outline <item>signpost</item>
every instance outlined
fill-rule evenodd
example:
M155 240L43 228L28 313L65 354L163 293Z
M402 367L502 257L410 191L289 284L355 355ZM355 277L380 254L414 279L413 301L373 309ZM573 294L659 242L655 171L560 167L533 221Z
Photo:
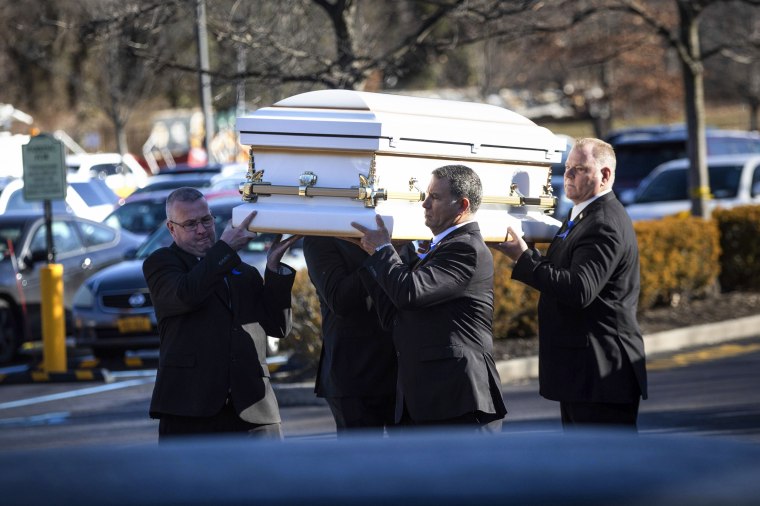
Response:
M31 138L28 144L22 146L24 197L27 201L44 201L47 256L47 265L41 269L41 294L43 353L43 369L47 372L66 372L65 323L63 297L63 266L55 263L55 252L52 231L52 209L51 200L65 200L67 186L65 169L63 144L49 135L43 134Z

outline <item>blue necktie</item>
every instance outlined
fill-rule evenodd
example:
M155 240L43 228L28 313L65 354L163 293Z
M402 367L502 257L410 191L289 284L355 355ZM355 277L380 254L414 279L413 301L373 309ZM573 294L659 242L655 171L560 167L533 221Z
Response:
M567 236L568 234L575 224L573 220L569 220L566 227L565 231L558 235L557 237L562 239L564 240Z

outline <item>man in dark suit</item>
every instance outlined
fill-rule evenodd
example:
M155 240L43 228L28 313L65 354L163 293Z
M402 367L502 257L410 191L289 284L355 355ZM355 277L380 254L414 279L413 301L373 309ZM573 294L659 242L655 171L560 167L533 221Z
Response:
M252 213L236 228L227 227L217 242L214 220L203 194L196 189L184 187L173 191L166 200L167 226L174 240L171 246L157 250L144 261L143 268L157 316L160 339L159 365L150 408L150 417L159 418L159 440L174 436L227 432L246 432L257 436L281 438L279 409L270 384L265 349L267 335L285 338L291 327L291 289L295 275L294 271L280 262L284 253L297 237L280 242L278 237L268 252L265 281L256 269L242 262L237 252L256 236L247 229L256 212Z
M482 194L481 183L476 173L463 165L450 165L435 169L423 205L426 224L434 235L429 252L414 265L405 264L392 246L390 236L380 216L376 218L378 229L372 230L357 224L352 225L364 234L360 241L362 248L370 254L364 263L362 278L372 295L385 326L392 329L398 360L398 376L396 396L396 423L408 426L453 425L474 427L478 431L499 432L506 410L502 396L500 379L492 356L493 278L493 259L474 219Z
M384 429L394 423L396 368L396 356L390 332L383 330L371 299L358 272L368 255L360 247L347 241L329 237L305 237L304 252L310 278L319 296L322 319L322 346L315 387L316 395L326 399L335 420L338 436L345 435L349 429L360 429L365 432L383 434Z
M565 192L574 205L568 220L561 227L544 256L532 249L510 227L506 242L493 246L515 261L512 278L523 282L541 292L538 308L539 328L539 375L541 395L548 399L559 401L563 427L591 424L605 424L635 429L640 399L647 397L647 384L644 345L636 315L640 284L638 245L632 224L624 208L612 192L616 162L613 148L601 140L588 138L578 140L568 155L564 177Z

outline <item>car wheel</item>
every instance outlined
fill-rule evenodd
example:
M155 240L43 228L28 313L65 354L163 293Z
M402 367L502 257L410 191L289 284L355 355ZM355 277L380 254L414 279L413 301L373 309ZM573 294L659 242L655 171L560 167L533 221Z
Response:
M5 302L0 302L0 363L6 363L13 359L17 353L19 344L18 333L18 325L13 310Z

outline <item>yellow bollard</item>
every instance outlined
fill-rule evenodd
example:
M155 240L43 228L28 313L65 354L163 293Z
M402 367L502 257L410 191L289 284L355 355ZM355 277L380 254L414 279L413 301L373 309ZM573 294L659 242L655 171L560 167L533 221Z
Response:
M53 372L66 372L67 368L65 333L65 321L63 279L63 264L48 264L40 269L41 279L41 301L42 323L43 353L43 370L48 373Z

